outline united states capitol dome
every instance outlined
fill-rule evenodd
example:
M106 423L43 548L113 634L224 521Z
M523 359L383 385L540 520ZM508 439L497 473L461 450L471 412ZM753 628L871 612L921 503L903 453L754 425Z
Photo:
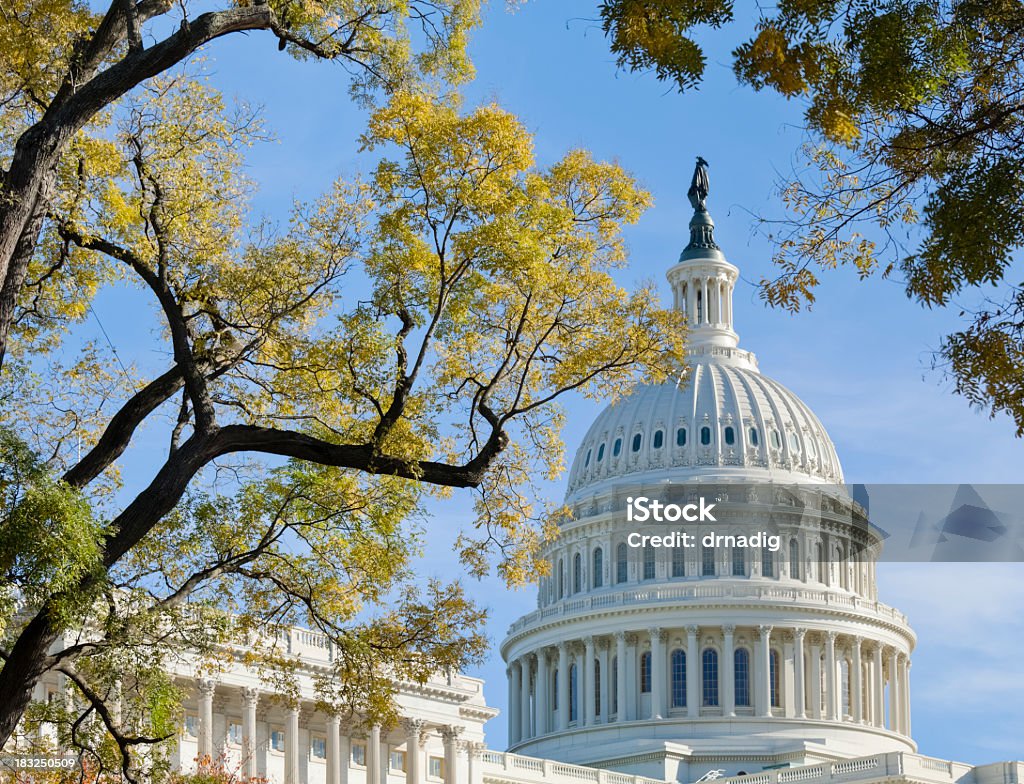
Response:
M804 402L783 385L760 373L755 355L740 348L733 326L732 294L739 270L726 260L714 237L714 222L706 209L698 203L690 225L690 241L668 274L674 296L674 307L684 313L688 327L687 374L659 385L642 385L626 398L610 405L594 420L574 458L569 477L567 503L572 504L622 483L655 484L662 482L730 480L841 484L844 478L834 445L817 417Z

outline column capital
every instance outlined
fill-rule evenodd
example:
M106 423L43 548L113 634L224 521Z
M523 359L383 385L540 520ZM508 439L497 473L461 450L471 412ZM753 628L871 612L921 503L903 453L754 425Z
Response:
M735 628L736 628L734 624L724 624L722 627L723 632L726 634L731 635L735 632Z
M589 635L583 638L584 645L588 647L594 647L595 643L595 639L593 635Z
M829 644L834 644L835 641L838 635L838 632L830 630L826 632L827 640Z
M699 626L690 624L686 626L686 628L688 635L697 635L699 630Z
M802 640L805 636L807 632L807 629L803 627L796 627L792 629L794 636L798 640Z
M415 736L418 741L418 736L423 730L426 724L425 720L413 717L405 717L400 720L401 725L408 734Z
M258 702L261 693L259 689L255 687L243 687L241 690L241 694L243 703L246 708L251 708L256 706Z
M486 748L486 744L481 742L473 741L467 741L463 743L468 756L474 759L478 759Z
M326 713L326 721L329 727L336 730L340 730L341 724L341 716L336 712L330 711Z
M624 631L616 631L613 636L617 643L625 643L627 635Z
M440 728L440 732L443 738L446 742L455 742L464 730L464 727L451 725L449 726L444 726Z
M596 639L596 646L599 651L603 651L607 650L610 646L610 640L606 637L600 637Z
M759 631L763 639L764 638L770 635L773 629L773 626L764 624L758 626Z
M557 644L557 648L560 654L564 651L568 652L569 648L569 642L565 640L560 640Z
M199 678L196 682L197 688L201 695L205 697L213 697L216 690L217 682L209 678Z

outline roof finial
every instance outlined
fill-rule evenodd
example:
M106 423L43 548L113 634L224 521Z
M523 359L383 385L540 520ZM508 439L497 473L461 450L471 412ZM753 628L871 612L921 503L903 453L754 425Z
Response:
M696 164L691 183L687 195L695 211L700 212L707 212L706 201L709 191L708 162L699 155L696 159Z

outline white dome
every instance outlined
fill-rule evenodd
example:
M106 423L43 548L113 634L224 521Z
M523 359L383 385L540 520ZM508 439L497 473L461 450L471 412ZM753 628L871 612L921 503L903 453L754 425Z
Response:
M591 425L575 457L569 479L567 503L602 490L607 484L621 484L623 477L645 483L694 481L701 478L725 480L842 483L842 471L834 446L818 418L794 393L749 365L718 360L714 355L698 356L683 381L641 386L631 396L607 407Z

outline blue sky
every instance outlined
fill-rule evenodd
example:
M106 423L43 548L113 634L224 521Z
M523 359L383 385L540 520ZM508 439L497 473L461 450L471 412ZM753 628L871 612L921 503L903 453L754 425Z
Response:
M624 283L655 279L668 297L664 274L685 244L690 211L685 195L696 154L710 161L710 210L716 221L718 242L742 274L735 296L735 318L742 345L758 354L763 371L797 392L819 416L833 438L849 482L1020 482L1024 444L1013 438L1011 422L972 411L929 366L942 334L956 326L956 311L926 311L909 302L897 281L860 281L845 271L827 276L814 311L793 315L767 309L757 297L756 280L771 273L769 245L753 233L753 212L780 213L772 185L793 166L795 149L803 142L800 104L736 86L729 67L729 48L739 40L739 32L702 34L709 56L707 78L701 90L680 96L650 76L617 73L596 19L596 0L531 0L510 14L499 0L488 10L486 26L474 35L472 49L479 76L464 90L468 104L494 100L518 115L535 137L539 162L549 164L573 147L587 147L599 158L617 159L654 195L655 205L628 234L632 264L619 276ZM884 564L880 570L880 598L906 611L920 637L912 671L914 734L923 753L977 763L1024 756L1024 721L1018 708L1024 695L1024 621L1019 620L1024 594L1022 565ZM253 205L284 223L292 199L316 197L337 176L369 171L369 160L358 155L356 140L365 117L349 102L344 71L336 65L296 62L278 51L271 35L254 35L218 41L205 53L212 83L230 95L263 105L268 125L279 139L252 151L249 172L259 185ZM433 509L431 540L422 568L440 575L451 574L450 537L468 518L468 498L458 497ZM148 315L104 294L95 305L120 352L144 362L147 340L130 326ZM488 632L496 646L513 618L535 607L533 591L507 592L489 580L469 588L492 609ZM601 405L575 399L565 435L569 457ZM495 651L486 665L471 673L486 678L489 703L505 708L504 666ZM490 745L504 748L504 718L487 726ZM557 498L565 489L559 481L545 489Z

